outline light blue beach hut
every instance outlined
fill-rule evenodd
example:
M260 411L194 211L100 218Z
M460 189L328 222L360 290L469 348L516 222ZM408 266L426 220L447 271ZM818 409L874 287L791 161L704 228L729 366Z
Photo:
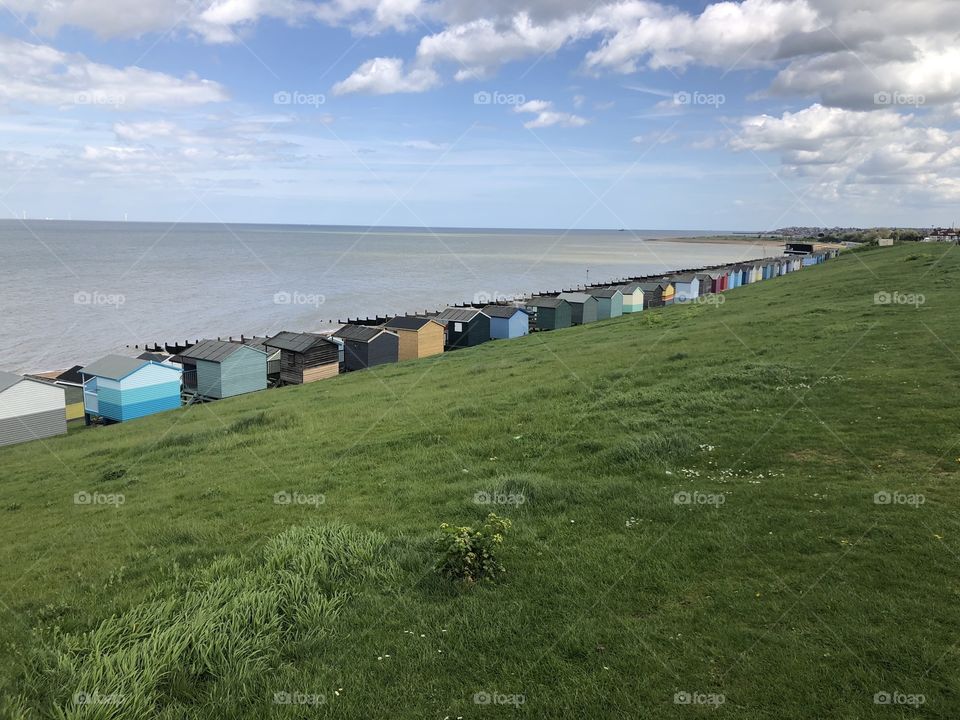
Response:
M116 355L109 355L79 370L83 379L84 409L87 422L94 416L113 422L123 422L179 407L181 403L181 369L170 365Z
M508 339L520 337L529 334L529 315L523 308L511 305L489 305L483 308L482 312L490 317L490 339Z

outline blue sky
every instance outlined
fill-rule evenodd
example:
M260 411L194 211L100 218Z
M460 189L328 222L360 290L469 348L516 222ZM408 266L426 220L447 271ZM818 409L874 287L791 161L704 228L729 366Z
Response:
M12 0L0 20L0 215L55 218L397 225L761 230L788 225L934 225L955 223L960 192L960 52L955 48L960 18L949 0L750 0L722 2L527 0L478 4L457 0L69 0L57 4Z

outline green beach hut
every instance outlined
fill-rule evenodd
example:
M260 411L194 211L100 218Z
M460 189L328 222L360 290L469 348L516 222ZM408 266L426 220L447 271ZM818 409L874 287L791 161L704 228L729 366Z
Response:
M587 293L598 300L597 315L597 319L602 320L619 317L623 314L624 300L622 291L616 286L590 289Z
M572 310L570 304L561 298L553 297L533 297L526 304L526 308L533 314L533 323L536 330L555 330L570 327L572 323Z

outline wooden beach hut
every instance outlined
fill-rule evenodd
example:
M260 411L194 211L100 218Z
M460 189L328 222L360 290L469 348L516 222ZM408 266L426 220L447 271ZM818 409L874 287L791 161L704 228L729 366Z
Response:
M597 310L597 320L603 320L622 316L623 312L623 292L616 286L601 288L591 288L586 293L597 299L598 303Z
M713 277L708 273L699 273L696 275L699 285L699 294L701 297L713 292Z
M85 418L88 423L94 416L110 422L123 422L177 408L181 405L181 388L182 372L179 367L117 355L108 355L82 368L80 372L83 379Z
M267 356L265 351L239 342L212 340L204 340L180 353L183 370L183 385L185 391L206 399L220 399L266 389L267 385Z
M288 385L293 384L303 384L329 378L339 374L339 345L328 338L321 335L310 333L298 333L283 331L265 341L265 347L280 350L280 383Z
M541 296L533 298L527 302L526 307L532 314L532 319L535 329L539 331L546 330L553 330L566 328L572 326L572 310L570 304L561 298Z
M333 337L343 342L343 370L348 371L354 371L389 363L398 362L400 340L397 334L379 326L346 325L334 333Z
M510 339L527 335L529 331L529 314L524 308L512 305L488 305L483 308L483 313L489 317L491 339Z
M435 318L446 326L446 334L445 349L452 350L479 345L491 339L491 328L490 317L480 310L475 308L460 308L448 307Z
M667 278L673 283L675 290L674 302L688 302L699 297L699 281L696 274L690 273L674 275Z
M409 316L410 317L396 317L387 322L383 327L398 334L399 340L399 360L402 361L427 357L443 353L445 342L445 328L443 324L433 318Z
M644 293L640 283L635 281L624 284L619 287L623 296L623 314L629 314L642 311L644 306Z
M558 295L559 298L564 300L570 305L571 311L571 320L573 325L578 325L596 321L598 318L598 310L599 302L596 298L586 293L578 292L565 292Z
M0 446L11 445L32 440L61 435L67 433L66 416L65 390L54 383L0 371Z
M662 296L664 305L671 305L675 302L676 296L676 288L673 282L665 279Z
M664 291L667 283L640 281L638 283L643 294L643 308L646 309L662 307L665 305L664 296Z

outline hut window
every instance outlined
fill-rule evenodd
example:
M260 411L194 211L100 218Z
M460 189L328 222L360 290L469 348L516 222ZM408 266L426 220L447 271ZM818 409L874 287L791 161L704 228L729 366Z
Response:
M463 330L463 324L459 322L455 322L454 325L454 331L457 332L462 332Z

